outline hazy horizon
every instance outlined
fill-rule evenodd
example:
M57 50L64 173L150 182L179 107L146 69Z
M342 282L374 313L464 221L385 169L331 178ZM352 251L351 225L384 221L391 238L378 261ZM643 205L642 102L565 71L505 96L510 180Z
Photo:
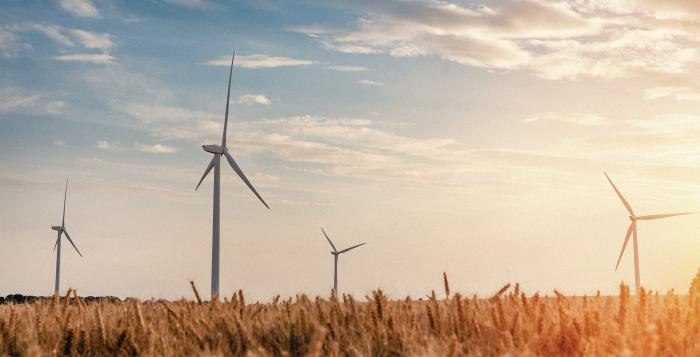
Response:
M700 88L694 81L700 72L700 53L695 31L700 25L700 5L684 0L444 1L273 1L157 0L142 2L99 0L61 0L49 2L11 0L0 5L0 229L0 294L48 295L53 292L55 224L60 224L64 181L69 178L66 226L84 258L63 241L61 289L76 288L80 294L167 298L191 297L190 279L208 297L211 261L212 177L193 190L211 157L200 145L220 143L230 56L235 49L228 148L272 210L265 209L228 166L221 169L221 291L224 296L242 288L253 301L297 294L328 295L333 283L333 257L319 227L323 227L339 248L367 242L339 259L339 291L361 296L379 287L392 297L419 297L441 288L442 272L447 272L453 291L488 296L506 283L520 282L525 292L578 294L617 293L619 282L634 284L632 251L629 246L617 272L613 270L629 223L628 214L603 175L608 173L639 215L700 210ZM700 266L700 214L638 223L642 286L663 292L671 288L684 294Z

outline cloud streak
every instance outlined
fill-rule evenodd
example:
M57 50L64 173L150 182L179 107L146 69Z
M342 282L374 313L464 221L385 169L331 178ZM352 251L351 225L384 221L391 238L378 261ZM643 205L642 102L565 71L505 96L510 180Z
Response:
M58 2L60 7L65 11L76 17L101 18L101 16L98 10L90 0L59 0Z
M273 68L284 67L307 66L317 63L315 61L302 59L298 59L286 57L278 57L259 54L254 54L247 56L237 56L234 65L238 67L252 69ZM231 61L230 57L221 57L217 59L208 61L205 64L217 66L230 66Z
M366 79L362 79L364 80L360 80L356 83L363 85L368 86L384 86L384 84L380 82L375 81Z
M107 54L92 54L84 53L82 54L77 54L61 55L52 57L55 61L78 62L82 62L100 64L114 64L116 59L112 56Z

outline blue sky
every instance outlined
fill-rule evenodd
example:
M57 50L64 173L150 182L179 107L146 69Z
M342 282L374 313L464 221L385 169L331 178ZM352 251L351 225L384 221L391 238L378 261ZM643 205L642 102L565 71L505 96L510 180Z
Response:
M341 289L361 294L379 286L395 296L422 295L439 284L441 272L447 271L458 291L487 294L510 281L521 281L527 291L558 289L577 294L615 290L619 281L631 281L631 254L627 251L620 272L612 271L626 228L626 215L601 173L607 169L639 211L699 210L698 171L698 49L694 31L700 23L694 2L645 0L495 1L222 2L210 0L140 1L62 0L49 2L9 0L0 5L0 194L0 225L5 245L1 267L0 293L50 294L53 280L52 224L58 223L63 181L70 176L68 225L85 259L65 250L63 284L93 295L187 297L191 278L207 291L210 259L211 180L195 193L193 189L209 159L200 145L220 141L230 53L236 51L229 132L231 151L273 210L265 211L230 170L224 170L222 208L222 292L243 288L259 299L298 293L325 294L332 283L331 257L320 231L321 224L343 246L366 240L367 244L341 260ZM699 219L687 217L645 225L640 232L642 283L654 289L684 289L697 269Z

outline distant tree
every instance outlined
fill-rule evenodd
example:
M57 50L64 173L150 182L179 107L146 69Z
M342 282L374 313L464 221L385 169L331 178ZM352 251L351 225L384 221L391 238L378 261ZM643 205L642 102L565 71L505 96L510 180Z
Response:
M700 295L700 270L699 268L698 272L693 280L692 280L689 291L689 295Z

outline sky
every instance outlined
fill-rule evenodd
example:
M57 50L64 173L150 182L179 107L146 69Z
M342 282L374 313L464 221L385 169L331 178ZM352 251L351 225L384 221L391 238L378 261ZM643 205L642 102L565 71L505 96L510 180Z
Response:
M378 287L394 298L421 297L441 288L443 271L448 274L452 291L487 296L509 282L520 282L525 292L580 294L616 293L620 282L634 282L632 249L625 251L618 271L614 269L629 221L628 214L602 173L608 173L639 215L700 210L700 46L700 4L692 0L658 0L328 1L106 0L6 1L0 4L0 273L0 295L15 293L46 295L53 293L55 225L60 224L64 183L69 178L66 226L84 257L80 257L63 241L61 289L76 288L80 294L167 298L192 297L189 280L208 293L211 261L212 177L193 190L211 157L200 145L221 142L230 56L235 51L227 147L271 208L267 211L228 166L222 166L221 229L221 293L226 296L242 288L252 300L266 301L277 295L328 295L332 286L333 258L319 227L323 227L339 248L367 242L339 258L339 292L363 296ZM653 290L686 292L700 265L700 215L639 222L639 247L642 286Z

